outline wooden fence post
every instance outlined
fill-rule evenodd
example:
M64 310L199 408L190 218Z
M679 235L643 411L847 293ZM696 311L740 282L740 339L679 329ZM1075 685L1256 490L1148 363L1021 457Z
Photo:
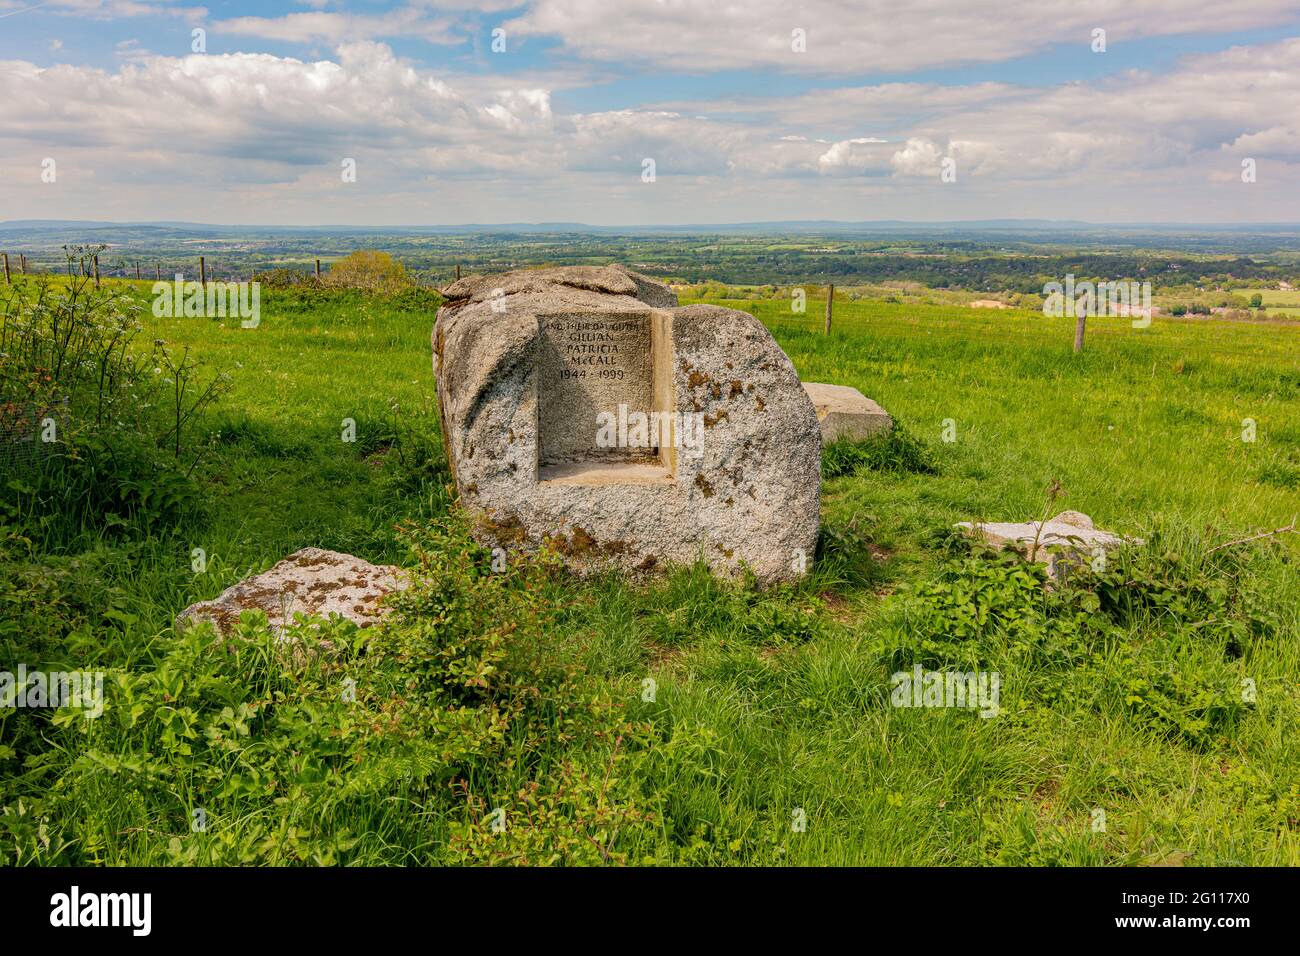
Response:
M20 254L20 265L21 271L25 276L27 273L27 262L25 254Z
M206 289L206 276L205 257L200 256L200 282L202 288Z
M135 275L137 281L141 279L140 266L139 262L137 260L135 263Z
M161 279L161 268L160 263L156 263L156 278L159 282Z
M5 280L6 284L11 284L9 262L9 257L7 252L3 253Z
M458 281L461 277L461 268L459 262L456 266L456 278Z
M318 282L321 278L321 262L318 257L315 261L315 276Z
M828 285L825 313L825 318L824 331L826 335L830 334L832 322L834 284Z
M100 273L97 253L92 256L95 288L100 289Z
M1074 344L1074 351L1077 353L1082 352L1084 348L1084 339L1086 323L1086 314L1080 314L1077 319L1076 326Z

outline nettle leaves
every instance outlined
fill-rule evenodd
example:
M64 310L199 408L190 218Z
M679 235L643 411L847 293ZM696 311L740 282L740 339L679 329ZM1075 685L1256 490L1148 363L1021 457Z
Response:
M1009 554L975 554L947 559L935 576L904 593L897 610L897 635L890 664L899 669L917 664L936 669L992 668L1002 672L1025 701L1051 702L1054 707L1094 709L1113 699L1134 720L1156 734L1202 749L1221 737L1254 704L1244 666L1253 649L1277 633L1282 624L1277 610L1262 597L1250 575L1251 553L1224 551L1190 560L1165 549L1157 534L1148 546L1118 551L1103 571L1081 566L1071 576L1069 587L1047 588L1046 569Z

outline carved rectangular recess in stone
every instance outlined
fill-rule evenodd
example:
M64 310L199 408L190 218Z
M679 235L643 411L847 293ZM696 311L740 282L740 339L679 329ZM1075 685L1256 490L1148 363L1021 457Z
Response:
M660 446L658 434L649 434L649 447L630 447L628 442L615 442L613 447L603 447L598 439L602 411L623 422L632 414L671 413L673 404L670 316L666 313L618 313L574 312L538 316L538 480L568 484L659 483L672 480L676 463L672 448Z

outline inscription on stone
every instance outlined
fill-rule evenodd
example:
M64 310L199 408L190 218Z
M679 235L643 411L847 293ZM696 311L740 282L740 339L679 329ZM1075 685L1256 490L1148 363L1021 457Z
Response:
M632 410L647 412L654 407L653 369L651 321L649 316L608 316L580 314L539 316L539 353L538 454L540 467L583 461L644 461L656 452L637 448L600 448L597 443L597 417L602 411L617 414L620 403Z

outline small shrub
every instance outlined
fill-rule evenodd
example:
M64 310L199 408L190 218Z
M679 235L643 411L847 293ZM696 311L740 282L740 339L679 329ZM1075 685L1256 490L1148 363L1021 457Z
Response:
M1102 572L1088 566L1080 567L1074 581L1075 586L1097 595L1099 611L1117 624L1127 627L1153 622L1169 628L1191 628L1198 633L1224 640L1226 653L1236 656L1248 641L1273 635L1281 625L1278 613L1244 582L1246 568L1253 556L1249 549L1226 549L1205 557L1197 557L1194 552L1184 555L1168 547L1163 536L1157 532L1143 548L1127 548L1111 554Z
M0 303L0 411L0 418L16 409L51 409L39 426L57 436L56 451L27 464L16 477L1 473L9 492L0 508L0 519L31 532L48 548L60 548L79 533L101 529L146 531L197 513L198 493L189 476L199 450L188 443L198 417L229 385L225 375L206 376L187 350L177 353L160 340L140 344L139 304L119 288L95 290L91 279L73 275L65 280L47 276L15 288ZM5 429L10 439L35 441L38 436L17 434L11 426ZM12 456L0 455L0 469L11 463Z
M314 273L310 270L278 268L273 270L258 273L256 278L264 290L272 290L299 289L317 285Z
M860 442L838 441L830 443L822 451L822 476L827 479L854 474L862 470L935 475L940 473L927 446L905 429L901 423L896 422L891 431Z
M999 660L1016 660L1035 665L1057 666L1070 664L1081 658L1101 633L1092 621L1097 599L1045 591L1046 567L1025 562L1008 553L948 560L935 578L914 587L902 604L902 627L906 638L895 653L894 665L938 667L957 665L974 668Z
M1131 675L1127 680L1125 701L1126 709L1139 721L1162 735L1176 737L1195 747L1203 747L1230 728L1247 710L1236 675L1220 663L1207 663L1190 654L1179 654L1171 661L1156 661L1147 657L1126 659L1124 669Z
M327 284L332 286L365 290L393 292L406 287L409 283L403 266L387 253L371 250L359 250L345 256L332 264L324 279Z
M395 308L409 312L434 314L443 303L443 299L436 291L419 286L408 285L391 294L389 301Z

